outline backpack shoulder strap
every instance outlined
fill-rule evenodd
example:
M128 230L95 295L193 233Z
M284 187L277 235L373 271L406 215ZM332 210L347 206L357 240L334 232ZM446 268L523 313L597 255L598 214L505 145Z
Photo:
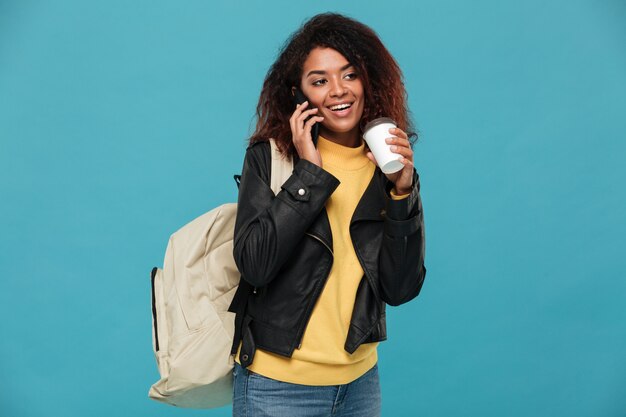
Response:
M290 157L286 157L281 154L273 138L269 139L271 150L271 188L275 195L279 193L283 184L291 175L293 171L293 159Z

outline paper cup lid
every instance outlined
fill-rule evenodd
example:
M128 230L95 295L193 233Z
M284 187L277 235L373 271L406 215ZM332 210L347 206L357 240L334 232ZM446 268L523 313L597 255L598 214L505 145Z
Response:
M381 124L385 124L389 123L395 125L393 126L397 126L396 122L392 119L387 117L383 117L372 120L366 124L362 132L366 132L370 129L376 126Z

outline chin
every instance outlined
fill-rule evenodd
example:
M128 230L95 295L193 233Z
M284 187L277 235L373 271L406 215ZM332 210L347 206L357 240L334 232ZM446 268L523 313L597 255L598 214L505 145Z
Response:
M327 130L338 133L346 133L352 131L359 126L359 121L345 121L341 123L324 124L326 123L322 122L323 125Z
M325 126L327 130L337 133L347 133L352 131L358 126L354 125L352 126Z

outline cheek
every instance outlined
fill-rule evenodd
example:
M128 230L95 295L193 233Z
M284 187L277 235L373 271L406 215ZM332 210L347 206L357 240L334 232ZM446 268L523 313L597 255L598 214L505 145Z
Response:
M359 106L359 110L362 114L366 103L365 104L365 99L364 90L362 84L361 85L360 83L359 88L355 89L355 94L359 99L360 104Z
M309 108L314 107L319 107L323 104L324 100L323 94L320 94L320 93L319 89L310 88L304 87L305 88L301 88L301 89L304 94L308 99L310 102Z
M363 116L365 107L365 98L363 97L361 97L358 108L357 113L357 115L359 119Z
M312 93L311 95L307 95L313 106L319 108L323 107L324 101L324 95L323 95Z

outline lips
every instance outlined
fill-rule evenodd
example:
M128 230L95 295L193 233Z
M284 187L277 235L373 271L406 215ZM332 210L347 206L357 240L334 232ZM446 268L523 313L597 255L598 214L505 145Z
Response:
M345 103L340 103L325 107L330 110L330 114L333 116L342 118L347 116L351 113L354 102L343 102Z
M340 104L335 105L331 106L328 106L329 109L333 111L339 111L344 110L351 107L352 105L352 103L342 103Z
M344 103L341 103L329 106L327 106L331 111L338 112L348 109L352 106L353 103L349 103L348 102Z

